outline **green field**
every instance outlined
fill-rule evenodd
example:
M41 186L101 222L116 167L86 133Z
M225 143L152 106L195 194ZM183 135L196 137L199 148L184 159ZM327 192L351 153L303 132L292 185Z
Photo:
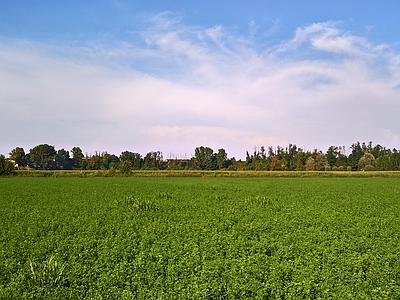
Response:
M43 178L15 177L0 179L0 299L400 299L400 178L395 178L195 178L112 177L84 178Z

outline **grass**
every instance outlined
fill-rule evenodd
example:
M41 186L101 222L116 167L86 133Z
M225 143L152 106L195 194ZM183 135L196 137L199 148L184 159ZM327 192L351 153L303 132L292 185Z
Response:
M25 177L0 178L0 221L0 299L400 299L400 220L400 187L398 178L282 177L211 177L186 178L174 177L121 177L59 178Z

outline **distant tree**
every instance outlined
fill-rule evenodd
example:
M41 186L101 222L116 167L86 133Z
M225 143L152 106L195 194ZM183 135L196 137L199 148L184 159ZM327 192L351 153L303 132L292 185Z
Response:
M276 157L275 156L275 152L272 146L269 146L268 149L267 157L270 158Z
M4 157L5 156L0 154L0 176L9 175L13 173L14 171L14 164L9 160Z
M336 146L330 146L327 151L325 155L326 156L327 162L331 167L335 166L339 155L338 147Z
M248 165L252 164L254 156L249 154L248 150L247 152L246 150L246 164L248 164Z
M277 157L273 157L270 161L269 166L270 166L270 170L274 171L278 171L283 170L283 165L282 160L278 159Z
M390 156L391 170L400 170L400 152L398 150L394 149L393 149L391 154Z
M23 167L26 166L27 163L26 156L24 149L21 147L16 147L15 149L11 150L11 152L9 154L9 158L15 162L19 167Z
M361 146L360 142L358 142L353 144L352 144L350 148L352 149L352 151L348 158L348 161L353 171L358 169L358 164L361 157L363 156L367 149L366 144L363 142Z
M119 169L121 173L127 174L131 172L132 170L132 164L130 160L125 160L121 162L120 161L118 168Z
M261 146L260 151L260 153L261 159L265 160L267 157L266 151L264 146Z
M30 149L29 156L29 162L32 167L36 169L54 169L55 167L55 160L56 152L54 146L51 146L47 144L43 144L33 147L35 148Z
M148 169L164 169L165 167L163 159L163 156L161 151L151 151L153 152L148 152L144 158L143 159L143 168Z
M329 170L330 168L328 161L325 155L321 152L320 152L315 155L315 161L314 159L315 165L314 163L314 168L316 171L320 171Z
M387 171L391 170L391 163L390 156L388 155L382 155L384 156L379 156L376 160L376 166L377 170L383 171Z
M123 151L125 152L122 152L119 158L121 162L126 161L130 161L133 169L140 169L142 166L142 159L141 154L128 151Z
M338 152L336 160L336 166L341 167L342 167L343 171L345 169L347 169L348 163L348 158L344 151L346 151L345 146L339 146L338 148Z
M71 151L72 154L73 168L78 169L82 169L83 167L83 161L84 155L80 147L73 147Z
M375 169L376 163L374 156L370 153L366 152L360 159L358 165L358 169L368 171L366 170L371 170Z
M291 171L296 169L297 165L296 155L297 156L299 152L299 150L296 145L290 144L289 144L286 150L286 157L287 165L287 169Z
M315 169L315 162L314 158L310 156L310 157L307 158L306 165L306 170L309 171L314 171Z
M306 165L307 159L311 154L307 153L300 149L297 154L296 157L295 161L296 165L296 170L298 171L302 171L306 169Z
M370 151L370 153L374 155L375 159L376 159L381 156L389 154L388 153L388 152L385 148L378 144L374 146Z
M103 166L102 161L102 155L98 152L96 151L94 155L87 159L88 161L88 163L87 168L91 170L98 170L102 169Z
M201 146L196 148L194 158L196 167L202 170L212 170L213 168L213 164L214 154L212 149L208 147Z
M72 169L73 165L73 161L70 157L69 155L69 151L67 151L64 149L59 149L57 152L55 159L56 167L57 169L64 170L68 170Z
M103 152L101 156L101 161L102 169L106 169L107 170L111 169L115 169L117 168L120 161L119 160L118 156L114 155L115 154L110 154L106 152Z
M216 154L216 158L217 168L219 169L223 169L227 168L227 164L228 162L227 158L227 154L225 150L226 149L220 148L222 149L218 149L218 153Z

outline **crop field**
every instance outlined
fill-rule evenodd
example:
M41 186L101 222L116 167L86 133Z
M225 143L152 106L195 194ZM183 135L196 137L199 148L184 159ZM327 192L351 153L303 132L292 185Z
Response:
M0 179L0 299L400 299L400 178L231 178L225 177L207 178L119 177L67 178L16 177Z

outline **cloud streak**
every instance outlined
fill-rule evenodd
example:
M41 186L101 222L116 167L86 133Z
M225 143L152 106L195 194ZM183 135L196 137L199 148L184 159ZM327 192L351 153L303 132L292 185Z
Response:
M85 152L106 151L117 153L127 150L143 153L160 150L166 153L185 153L190 156L196 146L205 145L214 149L225 148L230 156L243 158L246 152L262 145L285 145L290 142L310 150L315 147L325 150L331 145L349 145L358 140L373 141L389 147L398 147L400 132L397 120L400 112L400 57L387 45L373 45L366 39L341 29L346 24L330 22L313 24L296 30L292 39L267 48L255 43L254 35L267 36L252 21L250 36L241 36L220 25L210 28L188 27L172 14L165 13L151 17L149 26L141 34L142 42L121 42L108 47L103 43L91 43L83 47L65 48L29 41L1 40L0 45L0 104L2 108L0 124L1 153L7 154L15 146L24 146L26 151L40 143L48 143L68 149L79 145Z

